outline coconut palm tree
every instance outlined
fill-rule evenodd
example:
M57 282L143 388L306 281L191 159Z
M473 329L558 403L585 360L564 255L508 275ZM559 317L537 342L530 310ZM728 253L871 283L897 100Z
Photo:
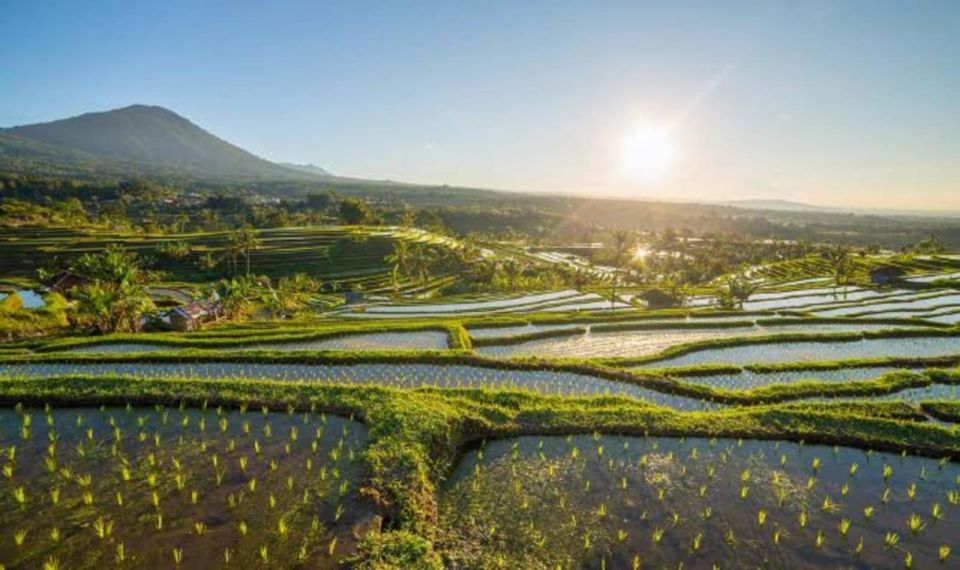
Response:
M421 243L415 244L410 252L410 259L409 263L411 273L417 277L421 285L425 285L429 281L430 275L433 265L437 258L436 254L432 249Z
M519 280L522 275L523 269L521 265L516 259L511 257L506 260L502 265L503 271L507 279L508 285L511 291L517 291Z
M235 276L237 271L238 258L241 250L239 233L235 231L229 231L226 236L226 244L224 250L224 254L228 265L228 269L231 269L231 274Z
M399 275L408 276L411 259L411 253L409 243L404 240L395 240L393 252L387 255L384 259L392 267L392 277L394 290L395 294L399 292Z
M257 237L256 230L248 226L243 228L239 233L239 238L238 243L240 251L244 257L246 262L246 275L249 277L251 269L250 258L252 251L261 249L262 245L262 241Z
M847 246L834 246L823 250L820 255L827 263L830 269L834 282L835 288L842 285L846 285L854 270L854 264L851 249Z
M628 259L635 246L635 237L633 233L627 230L616 230L613 234L613 248L612 264L615 270L612 277L611 305L611 309L614 308L616 300L616 291L620 276L621 270L624 264Z
M724 281L720 289L721 305L736 306L742 310L745 302L760 288L758 284L748 279L745 275L739 274L728 277Z

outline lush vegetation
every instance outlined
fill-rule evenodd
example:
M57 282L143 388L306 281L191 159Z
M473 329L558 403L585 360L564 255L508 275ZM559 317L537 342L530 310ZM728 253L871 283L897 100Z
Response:
M58 181L8 177L2 197L0 343L0 522L0 567L203 566L338 567L364 569L640 567L737 561L745 565L806 559L875 565L887 555L909 568L954 560L959 546L946 526L956 517L960 364L956 258L945 254L940 238L914 232L915 222L893 222L841 243L823 237L857 222L830 220L820 227L793 225L803 214L778 214L775 222L730 209L649 205L618 209L615 203L524 197L491 209L470 194L444 202L407 187L380 201L342 180L325 189L301 178L284 181L299 191L273 201L265 184L247 180L233 189L175 178ZM183 332L172 331L172 308L215 311ZM583 223L588 212L608 215L602 228ZM889 283L873 284L878 268L895 277ZM608 352L602 343L624 345L626 352ZM624 221L639 208L641 224Z

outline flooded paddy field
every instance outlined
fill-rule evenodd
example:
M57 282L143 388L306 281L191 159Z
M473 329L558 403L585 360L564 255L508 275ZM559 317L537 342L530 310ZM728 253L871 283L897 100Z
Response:
M264 340L234 339L238 344L232 345L210 347L217 350L234 350L238 351L259 350L295 351L312 350L439 350L448 348L448 336L446 332L438 331L399 331L395 332L359 333L305 340L276 341ZM121 342L119 343L98 343L68 348L63 352L92 353L135 353L182 350L188 348L205 348L202 344L195 346Z
M713 409L714 404L691 398L662 393L633 384L567 372L544 370L518 370L461 365L368 363L352 365L323 365L211 362L179 363L51 363L0 364L0 375L27 378L73 375L102 376L122 376L138 378L233 379L238 381L261 380L371 385L401 388L433 387L455 389L515 389L560 396L621 395L640 399L681 410Z
M525 437L491 442L464 455L440 491L440 544L458 555L454 567L484 567L499 564L517 568L767 568L904 568L933 568L954 563L960 537L951 521L960 518L960 466L953 462L848 449L772 442L608 436L572 436L564 437Z
M338 561L356 547L355 531L375 522L370 507L356 500L360 454L367 438L364 425L339 417L310 413L279 413L260 410L239 411L131 407L27 409L0 408L0 448L5 476L0 481L0 562L10 568L97 568L118 566L205 568L229 565L338 568Z
M854 332L895 328L887 324L865 322L861 323L809 324L741 327L742 326L677 329L656 329L603 332L590 332L586 334L543 339L520 343L477 347L477 351L484 355L502 357L521 355L532 355L556 357L637 357L655 354L673 346L704 340L800 333L808 334Z
M960 354L960 337L915 337L911 338L871 338L849 341L824 341L769 343L735 346L723 348L708 348L650 363L648 367L664 368L678 366L690 366L704 364L719 364L744 365L754 363L802 362L881 357L933 357Z

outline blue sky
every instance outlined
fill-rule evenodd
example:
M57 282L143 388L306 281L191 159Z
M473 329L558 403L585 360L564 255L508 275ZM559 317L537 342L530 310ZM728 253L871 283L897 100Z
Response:
M763 197L842 205L960 209L960 1L927 1L649 2L504 1L368 2L167 0L159 2L5 0L2 12L4 32L0 54L0 126L23 124L138 103L164 105L230 141L272 160L311 162L343 175L526 190L702 200ZM640 181L623 174L620 141L639 125L668 126L678 158L662 178Z

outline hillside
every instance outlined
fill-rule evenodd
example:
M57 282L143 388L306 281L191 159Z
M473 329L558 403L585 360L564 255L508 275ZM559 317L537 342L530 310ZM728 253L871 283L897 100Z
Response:
M227 177L254 177L264 179L312 178L317 174L303 169L293 169L270 162L219 138L172 111L156 106L134 105L124 108L102 112L88 113L67 119L0 130L0 157L4 162L0 167L9 166L14 161L42 163L47 171L54 165L60 170L68 171L75 167L85 171L91 168L100 171L113 169L122 165L128 169L152 172L166 171L218 178Z
M282 162L278 165L291 169L320 176L333 176L330 172L313 164L298 164Z

